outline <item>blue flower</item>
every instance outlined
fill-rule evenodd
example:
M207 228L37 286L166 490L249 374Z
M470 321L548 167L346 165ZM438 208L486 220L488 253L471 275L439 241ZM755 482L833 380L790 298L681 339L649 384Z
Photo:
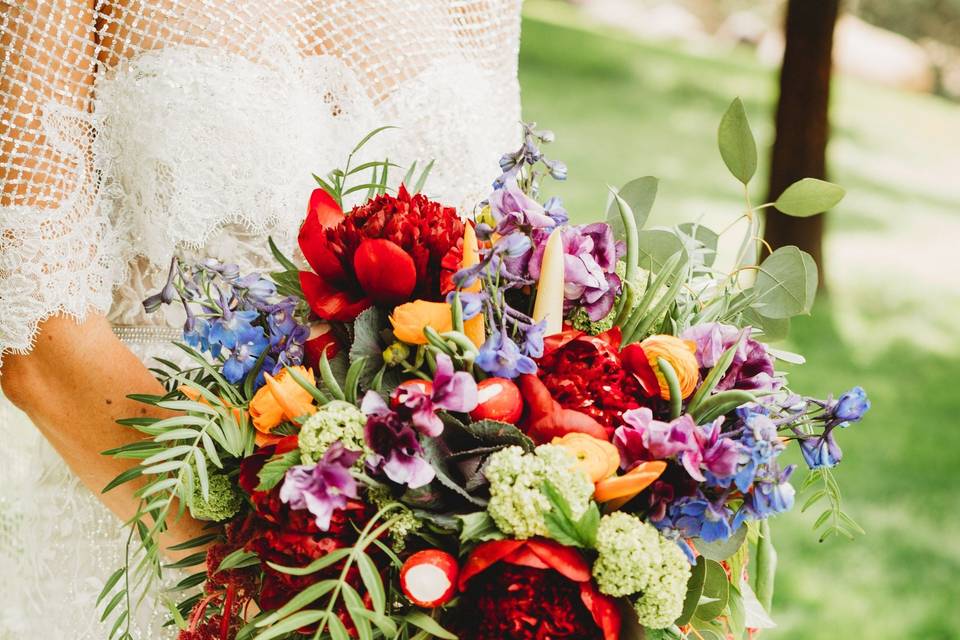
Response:
M269 347L269 340L261 328L252 326L248 324L229 335L234 342L234 347L229 347L231 351L230 355L224 363L223 368L224 377L231 383L239 383L249 371L255 366L258 359L265 349Z
M251 323L259 317L259 313L254 310L246 311L226 312L222 318L217 318L211 322L208 334L208 339L211 344L218 344L227 349L231 350L236 349L240 341L240 333L247 335L252 327Z
M752 492L746 496L745 505L749 505L749 509L755 517L761 519L788 511L794 506L795 490L788 480L795 468L792 464L782 471L774 475L770 481L759 482L755 484Z
M842 451L834 438L833 432L827 432L820 436L809 436L799 440L800 451L809 469L831 468L837 465L842 459Z
M503 330L492 334L481 348L476 363L481 369L495 377L515 378L522 374L534 374L538 367L532 359L521 352L520 347L509 338Z
M863 388L859 386L857 386L841 395L832 408L832 415L838 420L845 422L854 422L859 421L870 408L871 404Z
M785 448L783 444L779 439L776 426L764 412L738 411L738 413L745 422L743 434L740 439L741 451L745 452L747 460L734 476L734 483L741 492L747 492L753 482L758 469L762 465L766 465L776 458Z
M716 505L707 500L701 493L697 496L682 498L669 507L667 517L661 521L654 523L659 527L665 526L681 530L683 537L699 537L708 542L724 540L730 537L734 531L729 518L734 512L724 505Z
M546 327L546 318L538 323L531 323L524 331L524 340L522 350L524 354L533 358L539 358L543 356L544 348L544 338Z
M459 294L460 301L463 312L463 320L469 320L477 316L482 313L486 302L489 298L488 294L481 292L468 292L460 291ZM446 302L452 305L457 292L451 292L447 295Z

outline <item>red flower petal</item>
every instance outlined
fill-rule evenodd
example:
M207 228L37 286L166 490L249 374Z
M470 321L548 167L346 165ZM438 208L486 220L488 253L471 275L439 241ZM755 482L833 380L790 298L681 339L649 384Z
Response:
M547 570L552 568L536 555L529 547L525 545L519 548L501 561L507 563L542 570Z
M659 395L660 391L659 382L653 369L650 365L649 360L638 342L625 347L621 354L621 360L625 369L635 375L646 393L650 396Z
M580 592L582 601L591 614L598 627L602 630L605 640L618 640L620 636L621 624L621 616L615 600L599 592L590 581L581 583Z
M341 208L332 197L325 190L317 188L311 194L306 217L299 231L298 241L304 255L313 267L316 248L325 244L325 229L335 226L345 218Z
M537 538L526 541L527 548L537 556L548 566L572 581L577 582L587 582L591 579L590 567L579 552L574 548L565 546L551 540Z
M306 299L314 313L320 318L326 320L347 322L355 319L358 314L371 306L372 302L366 297L358 298L352 297L350 293L334 289L325 280L314 273L303 271L300 275L300 283Z
M339 352L340 346L332 330L329 330L307 340L304 345L305 355L305 364L314 369L320 361L325 351L327 357L332 359Z
M367 296L377 304L388 306L397 305L408 300L416 285L417 279L417 271L412 257L393 241L382 239L366 239L358 246L353 259L354 270L358 281Z
M459 577L458 586L461 591L466 589L467 582L474 576L489 568L524 545L524 541L516 540L496 540L482 543L475 548L462 568Z
M521 391L530 409L529 413L527 434L537 443L551 442L554 437L561 437L572 432L580 432L605 440L610 440L607 431L601 424L591 417L578 411L562 408L558 402L554 400L546 386L534 375L522 375L518 380Z

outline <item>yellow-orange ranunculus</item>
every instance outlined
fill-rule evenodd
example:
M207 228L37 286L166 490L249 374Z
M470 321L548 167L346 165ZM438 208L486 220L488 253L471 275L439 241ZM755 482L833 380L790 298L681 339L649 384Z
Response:
M655 373L659 384L661 397L668 400L670 396L669 387L657 364L657 358L662 358L672 366L676 373L682 398L687 398L695 391L699 376L699 366L696 356L696 345L693 341L685 340L669 335L653 335L642 341L640 345L651 367Z
M265 385L258 390L248 407L255 429L262 434L269 434L281 423L316 411L312 397L284 368L275 376L265 373ZM302 366L292 367L311 384L316 383L313 371Z
M439 333L447 332L452 330L452 317L450 305L446 303L417 300L396 307L390 317L393 328L395 338L405 343L421 345L428 343L424 333L424 328L429 326Z
M561 446L568 450L576 459L579 468L587 474L594 483L598 482L613 475L619 467L620 461L620 456L616 446L611 443L580 432L571 432L562 437L556 437L552 440L552 444Z

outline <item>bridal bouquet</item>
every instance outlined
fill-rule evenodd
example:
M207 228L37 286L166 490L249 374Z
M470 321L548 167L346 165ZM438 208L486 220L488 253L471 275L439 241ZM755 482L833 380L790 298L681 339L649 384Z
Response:
M149 437L107 454L141 461L109 485L140 481L127 565L112 575L101 596L104 618L116 616L112 637L127 637L130 613L166 568L189 570L182 582L162 592L181 640L308 638L594 639L745 638L768 626L776 556L767 520L795 506L794 465L781 462L782 453L795 446L810 470L799 488L811 491L804 507L826 505L816 524L822 538L859 530L843 510L831 468L841 460L836 431L860 420L870 404L859 387L827 400L805 397L791 388L776 363L803 360L767 344L784 336L789 317L811 311L818 274L811 257L794 247L779 248L759 262L758 211L773 204L786 214L810 215L836 205L844 191L826 182L803 179L770 204L744 207L746 234L733 267L722 269L715 262L718 234L698 223L643 230L656 190L656 179L643 177L609 193L606 220L575 226L557 198L541 199L542 178L565 179L566 167L540 151L553 135L529 125L520 149L499 159L503 172L488 198L466 217L421 193L427 175L411 167L397 191L388 188L389 161L353 164L319 178L298 237L305 270L273 247L278 267L270 274L244 274L228 263L174 261L166 288L146 301L147 309L178 301L187 312L182 345L190 366L161 360L167 395L138 399L171 411L171 418L123 420ZM738 100L719 126L720 153L733 175L747 187L756 166L756 147ZM211 522L208 534L172 548L188 556L165 566L158 535L184 513ZM365 201L345 212L344 199L364 191Z

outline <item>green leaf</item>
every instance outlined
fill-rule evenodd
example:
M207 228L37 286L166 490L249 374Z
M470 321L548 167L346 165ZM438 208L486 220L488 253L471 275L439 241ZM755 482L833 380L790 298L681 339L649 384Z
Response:
M728 559L739 551L746 541L747 531L746 527L741 526L736 532L727 539L711 542L707 542L699 538L694 538L694 546L706 559L720 562Z
M822 213L836 206L844 198L845 190L838 185L825 181L812 178L805 178L787 187L774 203L776 209L785 214L796 217L806 217Z
M122 567L118 569L109 577L101 591L96 601L95 606L99 606L100 604L112 590L126 571L126 567Z
M106 493L123 484L139 477L143 474L143 468L138 466L125 470L119 474L102 489L102 493Z
M419 628L433 636L445 640L457 640L457 636L446 630L435 620L423 612L417 611L413 611L405 616L403 619L410 624Z
M662 229L640 230L638 237L639 267L655 274L659 273L675 254L680 252L682 256L681 261L685 263L687 259L684 243L674 232Z
M514 425L494 420L482 420L465 425L462 429L485 445L513 445L520 446L527 453L533 451L534 447L533 441Z
M387 327L387 318L385 313L376 307L371 307L357 316L353 324L354 336L349 352L349 361L354 362L362 358L366 358L364 367L359 379L359 384L365 388L371 388L371 383L374 377L384 364L383 357L383 351L385 347L381 340L381 332Z
M303 576L313 574L346 558L353 550L349 548L339 548L319 558L308 565L303 567L288 567L267 561L268 566L281 573L297 576Z
M711 601L699 604L694 613L695 618L705 621L713 620L722 614L726 607L729 597L729 583L723 567L717 561L705 559L705 576L701 597Z
M294 614L285 619L281 622L258 634L254 640L271 640L275 638L280 638L301 628L315 623L323 619L328 617L327 612L320 610L305 610ZM337 617L334 615L329 617Z
M492 540L500 540L505 538L504 534L499 530L488 512L484 511L460 515L459 513L456 518L462 522L460 533L460 543L464 544L471 541L475 541L480 542Z
M721 120L718 131L718 144L721 157L732 174L745 185L749 183L756 171L758 159L756 145L741 99L737 97L731 104Z
M386 595L382 579L378 570L372 559L365 552L360 552L356 558L362 581L372 601L374 611L380 614L384 613L386 606Z
M705 266L712 266L716 259L719 240L719 235L709 228L699 223L683 223L678 225L678 230L683 234L691 239L690 244L695 246L689 247L687 253L692 254L699 253L702 257L702 261Z
M617 193L626 203L630 208L638 230L643 228L649 216L656 198L658 187L658 179L650 175L632 180L619 189ZM625 239L625 228L619 212L616 200L610 203L607 212L606 221L610 226L618 239Z
M732 389L716 393L702 401L691 414L698 425L710 423L720 416L725 415L738 407L751 402L755 402L757 398L750 392L742 390Z
M682 612L680 616L675 622L676 625L683 626L689 623L693 616L703 592L706 572L706 559L702 557L698 557L697 562L692 569L691 576L687 584L687 592L684 601Z
M191 554L173 563L163 565L165 569L181 569L195 566L205 563L207 555L205 550L197 553Z
M752 291L756 294L757 298L753 305L759 314L768 318L781 319L808 313L814 303L818 281L818 269L812 257L794 246L785 246L776 250L760 264Z
M189 549L201 547L221 537L219 533L212 533L199 536L178 544L168 547L168 550L175 551L189 550Z
M743 602L745 617L745 626L750 628L761 629L773 628L777 625L771 618L748 583L744 582L741 586L741 594L743 598Z
M238 549L224 557L217 569L217 572L233 569L242 568L259 565L260 560L256 553L250 552L243 549Z
M726 610L724 614L734 638L742 638L746 630L745 623L745 605L740 591L732 585L729 586L729 597Z
M670 395L669 400L671 420L680 417L682 410L682 396L679 381L676 372L673 367L668 361L661 357L657 357L657 367L667 383Z
M336 587L339 581L336 579L329 579L311 584L299 592L278 609L274 611L258 622L258 626L263 627L267 627L288 616L302 609L331 591Z
M269 491L278 485L285 475L287 470L301 462L301 457L299 449L292 450L272 458L262 467L258 474L259 481L256 491Z

